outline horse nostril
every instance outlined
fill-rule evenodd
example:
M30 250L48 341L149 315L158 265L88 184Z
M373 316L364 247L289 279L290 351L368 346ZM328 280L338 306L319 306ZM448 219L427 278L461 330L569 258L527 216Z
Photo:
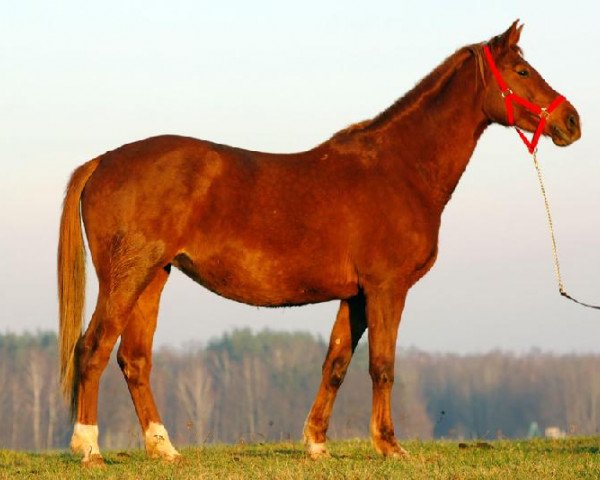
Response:
M577 129L578 129L578 124L579 124L577 116L573 114L570 114L567 118L567 126L568 130L572 133Z

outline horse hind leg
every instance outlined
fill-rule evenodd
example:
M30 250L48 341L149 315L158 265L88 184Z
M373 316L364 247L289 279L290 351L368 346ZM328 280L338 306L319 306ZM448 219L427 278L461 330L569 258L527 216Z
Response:
M118 363L126 380L144 437L147 454L152 458L159 458L169 461L174 461L181 457L179 453L171 444L168 433L162 423L152 392L150 382L150 374L152 366L152 346L154 333L156 328L160 296L168 278L170 266L160 269L138 299L125 329L122 334L117 356Z
M322 380L313 405L306 420L304 428L304 439L308 454L313 460L329 456L325 443L329 421L337 393L343 381L353 353L359 340L366 328L366 320L364 295L360 294L350 299L342 301L332 330L327 355L322 368Z
M100 378L106 366L111 352L117 338L121 332L127 313L126 309L121 307L122 303L118 302L120 308L108 308L107 303L114 304L116 299L107 300L107 293L101 291L98 296L97 305L89 325L85 333L78 342L77 350L78 364L78 385L76 389L77 414L70 445L73 452L83 454L82 462L84 466L102 465L103 461L98 444L97 408L99 384Z
M97 409L100 378L107 364L116 341L124 330L139 296L161 267L157 255L159 251L156 245L144 243L134 238L115 237L108 250L101 252L95 252L95 264L102 266L97 269L99 284L99 293L95 310L87 330L78 342L77 351L76 400L77 414L70 448L76 453L84 454L82 462L86 467L104 463L98 445Z

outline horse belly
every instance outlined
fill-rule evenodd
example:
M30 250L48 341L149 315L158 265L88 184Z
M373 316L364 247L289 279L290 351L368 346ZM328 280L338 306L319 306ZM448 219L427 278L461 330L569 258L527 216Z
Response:
M357 278L349 264L344 266L339 262L316 262L300 256L282 256L247 250L240 251L223 249L219 252L197 255L186 252L177 255L172 264L204 287L224 297L247 304L259 306L275 306L298 305L321 302L341 298L348 298L356 294L358 290Z

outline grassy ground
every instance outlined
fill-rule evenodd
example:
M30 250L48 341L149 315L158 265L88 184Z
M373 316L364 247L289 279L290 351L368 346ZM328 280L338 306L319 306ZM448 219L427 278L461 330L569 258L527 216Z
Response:
M330 442L331 458L315 462L306 458L301 443L255 444L228 446L213 446L183 449L184 461L179 464L171 465L147 459L142 451L104 452L106 464L104 468L82 469L76 456L62 452L37 454L0 450L0 478L41 478L64 479L95 478L134 479L148 478L157 479L217 479L378 479L382 478L417 479L501 479L507 480L528 479L600 479L600 438L581 438L551 441L547 440L521 441L496 441L488 443L468 442L464 444L447 441L425 442L412 441L402 443L412 454L409 458L402 460L385 460L376 455L367 441Z

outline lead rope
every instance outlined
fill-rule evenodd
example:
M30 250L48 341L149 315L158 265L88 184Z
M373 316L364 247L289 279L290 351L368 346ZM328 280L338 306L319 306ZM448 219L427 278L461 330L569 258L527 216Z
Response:
M557 245L555 237L553 222L546 191L540 166L537 159L537 149L532 152L533 162L536 170L539 183L544 202L551 241L554 265L554 269L557 280L560 295L576 303L589 308L600 310L600 306L593 305L582 302L570 296L565 289L561 274L560 267Z

